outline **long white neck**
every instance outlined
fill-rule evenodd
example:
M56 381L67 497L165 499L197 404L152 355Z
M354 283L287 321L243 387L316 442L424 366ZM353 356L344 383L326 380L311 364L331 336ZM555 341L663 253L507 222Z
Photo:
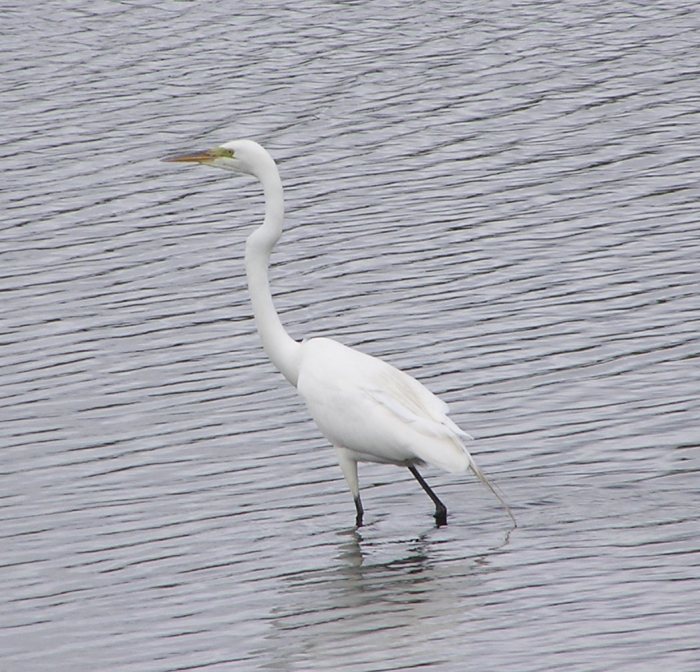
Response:
M265 351L272 362L291 384L297 385L301 344L292 338L283 327L273 303L269 285L268 271L270 254L281 235L284 215L283 189L277 168L270 156L270 161L257 171L256 175L262 184L265 197L265 216L263 224L247 238L245 260L249 291L256 324Z

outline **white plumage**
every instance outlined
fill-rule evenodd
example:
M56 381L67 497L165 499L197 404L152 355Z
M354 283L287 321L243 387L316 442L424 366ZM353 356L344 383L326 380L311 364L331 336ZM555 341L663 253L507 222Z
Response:
M283 374L297 389L322 433L335 448L340 465L352 493L356 507L356 525L363 525L363 510L359 489L357 463L364 461L392 464L407 467L436 505L435 518L439 526L447 522L447 509L417 471L416 466L427 464L455 474L471 469L499 499L515 524L515 520L507 504L477 466L462 441L471 438L449 418L447 405L411 376L385 362L327 338L313 338L300 343L291 338L284 329L273 305L268 278L269 256L282 232L284 209L283 190L277 167L270 155L258 144L249 140L237 140L205 152L166 159L177 162L194 162L253 175L261 181L265 195L265 220L249 237L246 244L246 270L256 324L268 356Z
M447 405L411 376L385 362L326 338L314 338L303 343L297 389L305 401L311 415L327 439L334 445L345 449L350 457L356 460L408 465L427 463L450 472L466 471L471 458L459 439L466 435L447 416Z

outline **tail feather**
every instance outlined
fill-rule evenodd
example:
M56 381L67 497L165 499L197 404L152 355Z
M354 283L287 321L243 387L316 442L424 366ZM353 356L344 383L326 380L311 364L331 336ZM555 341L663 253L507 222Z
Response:
M517 522L509 506L503 497L498 491L495 486L486 476L476 464L470 455L470 468L479 480L492 492L502 505L513 523L514 527L517 527Z

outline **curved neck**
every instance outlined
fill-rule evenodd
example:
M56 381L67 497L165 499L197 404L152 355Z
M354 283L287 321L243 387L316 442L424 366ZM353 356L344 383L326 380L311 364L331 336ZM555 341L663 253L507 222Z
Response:
M270 158L270 163L256 175L262 184L265 197L265 216L263 224L254 231L247 239L245 260L249 291L256 324L264 348L271 361L290 382L296 386L298 377L301 344L293 339L285 330L274 307L269 285L268 271L270 254L281 235L284 215L283 189L276 165Z

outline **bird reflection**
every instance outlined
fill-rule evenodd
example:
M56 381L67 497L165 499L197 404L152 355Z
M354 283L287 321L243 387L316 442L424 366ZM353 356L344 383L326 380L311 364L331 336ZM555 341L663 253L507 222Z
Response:
M354 657L359 665L364 651L391 649L407 639L430 642L427 650L439 651L439 640L451 631L455 621L468 619L471 607L480 605L483 597L480 587L492 568L490 557L503 551L509 537L493 546L465 552L462 557L455 557L454 550L463 546L433 528L414 538L387 538L386 530L375 534L371 527L339 533L332 566L288 575L281 589L280 606L269 616L272 627L268 642L278 665L295 658L299 664L328 659L329 663L340 655Z

